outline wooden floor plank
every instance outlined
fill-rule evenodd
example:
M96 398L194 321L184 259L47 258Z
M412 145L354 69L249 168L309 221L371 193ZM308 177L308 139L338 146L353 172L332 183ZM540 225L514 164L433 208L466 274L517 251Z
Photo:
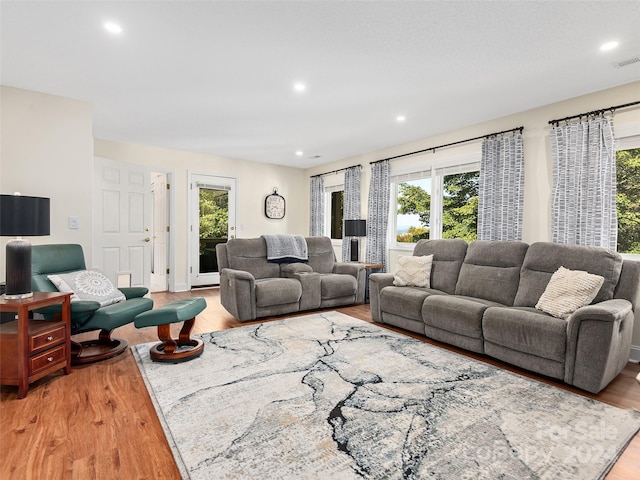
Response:
M131 351L127 350L123 355L99 363L73 368L71 375L55 374L31 384L27 397L20 400L16 399L17 387L7 386L0 387L0 479L20 480L61 479L95 480L127 479L172 480L181 478L167 441ZM640 409L640 385L635 381L640 365L629 363L621 374L604 390L596 396L488 358L460 350L396 328L391 328L419 339L556 386L619 407ZM220 305L219 290L215 288L182 293L161 293L151 295L157 307L181 298L203 296L207 300L208 308L199 315L192 334L203 333L263 322L238 322ZM607 478L611 480L626 480L640 477L640 435L636 435ZM132 324L116 329L113 337L124 338L132 345L158 340L156 328L136 329ZM360 305L337 309L343 313L371 322L369 305ZM181 325L172 325L172 334L177 337ZM92 338L91 333L74 339ZM303 312L295 316L311 313Z

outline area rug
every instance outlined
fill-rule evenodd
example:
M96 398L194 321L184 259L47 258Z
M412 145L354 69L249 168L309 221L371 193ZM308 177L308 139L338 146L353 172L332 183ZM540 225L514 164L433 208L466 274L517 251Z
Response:
M180 364L153 363L148 356L151 343L131 347L184 479L456 479L537 478L587 479L602 478L640 427L640 412L620 409L520 376L334 311L199 335L206 342L202 357Z

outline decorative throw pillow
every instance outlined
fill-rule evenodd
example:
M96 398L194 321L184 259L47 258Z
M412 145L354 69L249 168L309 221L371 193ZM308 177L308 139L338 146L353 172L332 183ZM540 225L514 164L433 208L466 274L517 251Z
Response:
M536 308L550 314L555 317L567 319L574 311L580 308L591 303L599 291L604 281L604 277L583 271L576 271L567 269L561 266L552 276L546 288L535 307Z
M396 286L410 286L430 288L430 277L433 258L433 254L426 256L399 256L393 283Z
M71 298L71 302L85 300L96 301L100 303L101 307L117 303L126 299L125 295L119 290L115 288L111 281L98 269L91 269L55 275L49 275L48 278L61 292L74 293Z

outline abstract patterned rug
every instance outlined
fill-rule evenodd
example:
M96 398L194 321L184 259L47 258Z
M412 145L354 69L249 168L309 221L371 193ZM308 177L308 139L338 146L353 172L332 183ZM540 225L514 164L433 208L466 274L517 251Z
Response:
M579 479L602 478L640 427L640 412L612 407L517 375L336 312L329 312L221 331L199 336L206 342L202 357L180 364L153 363L148 356L151 343L131 347L184 479L409 479L436 478L445 479L546 478Z

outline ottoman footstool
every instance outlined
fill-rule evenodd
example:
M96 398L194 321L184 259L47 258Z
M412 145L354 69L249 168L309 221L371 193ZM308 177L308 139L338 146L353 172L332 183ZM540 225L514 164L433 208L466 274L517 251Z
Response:
M205 346L202 340L189 338L195 321L195 317L206 308L206 301L201 297L194 297L173 302L153 310L146 311L136 316L134 322L136 329L151 326L158 326L158 336L161 341L150 349L150 356L154 361L175 363L190 360L201 355ZM184 321L178 340L171 338L170 324Z

